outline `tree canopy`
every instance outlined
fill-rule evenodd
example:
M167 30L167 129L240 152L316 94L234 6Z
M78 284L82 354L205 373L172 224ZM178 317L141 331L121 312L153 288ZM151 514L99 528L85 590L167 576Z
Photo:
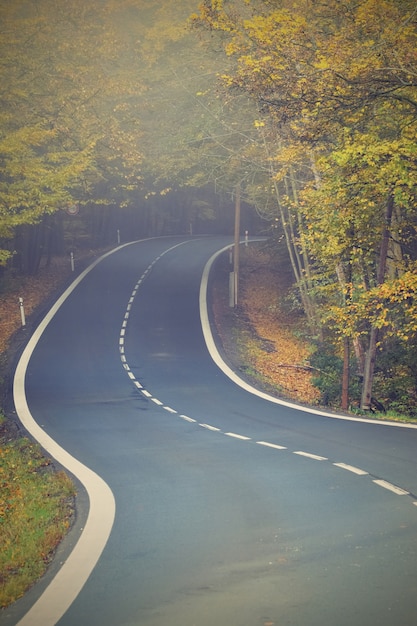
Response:
M417 290L416 139L417 107L417 11L414 0L318 0L204 0L199 8L197 0L168 1L110 0L69 0L63 5L47 0L18 0L0 5L0 163L0 263L10 262L14 251L26 252L25 268L35 270L42 250L51 237L72 229L74 241L87 226L97 233L115 229L115 217L122 211L147 234L177 232L198 223L225 225L224 211L237 184L243 197L270 226L271 237L286 242L299 302L321 351L343 354L346 374L351 356L363 381L361 406L371 408L376 356L382 364L387 349L403 354L405 363L417 343L415 296ZM406 393L417 398L415 374ZM79 218L66 218L69 206L80 212ZM377 383L384 394L383 375L376 369Z
M337 346L337 338L354 344L359 370L363 377L362 408L370 408L376 353L392 339L416 342L417 322L413 322L414 296L417 289L416 258L416 186L417 58L416 35L417 11L414 2L392 0L353 2L295 0L291 2L225 2L215 0L204 2L195 21L222 35L224 54L235 59L233 70L223 75L224 89L244 91L255 101L263 118L260 123L275 201L275 213L286 235L304 308L309 310L321 338L326 327Z
M166 0L157 6L152 2L97 0L86 4L76 0L70 0L62 6L49 0L41 0L35 5L27 0L18 0L14 4L3 3L1 8L0 115L0 239L3 243L0 261L6 259L18 245L15 235L37 232L36 224L57 224L66 208L76 205L82 215L96 222L101 221L111 207L132 207L150 228L150 214L156 225L157 218L170 220L164 206L164 196L196 180L196 142L205 135L204 126L216 118L209 103L202 104L210 82L216 80L212 69L213 55L208 54L188 28L187 19L196 3L186 0L175 6ZM213 212L202 198L195 198L188 210L204 219L213 219Z

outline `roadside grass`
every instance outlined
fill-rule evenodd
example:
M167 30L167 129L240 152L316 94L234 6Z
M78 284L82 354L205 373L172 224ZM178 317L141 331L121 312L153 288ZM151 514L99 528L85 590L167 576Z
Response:
M417 423L417 418L410 417L402 415L397 412L392 410L389 410L385 413L378 413L378 419L383 418L381 419L386 419L392 421L404 422L413 423Z
M62 471L55 471L49 458L44 456L39 446L25 437L9 438L3 428L5 421L0 415L0 607L5 607L17 600L45 572L57 546L71 526L74 514L74 505L75 489L71 479Z
M385 413L381 412L375 411L371 413L355 408L350 411L355 415L368 417L368 418L382 421L386 421L406 423L417 424L417 418L406 416L393 410L387 410Z
M45 572L59 543L67 533L73 522L75 507L75 486L65 473L56 469L51 460L43 455L40 446L21 436L12 418L5 418L0 408L0 609L10 605L24 594ZM12 338L21 325L18 297L23 297L27 317L48 300L54 292L61 289L71 276L71 269L67 258L55 256L51 263L41 269L36 277L3 276L0 287L0 398L4 396L10 369L9 360L13 351ZM83 252L79 256L80 268L93 256L97 256L101 250Z

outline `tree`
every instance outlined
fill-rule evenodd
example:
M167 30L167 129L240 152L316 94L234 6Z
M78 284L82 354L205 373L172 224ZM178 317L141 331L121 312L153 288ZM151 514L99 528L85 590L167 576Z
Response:
M84 203L94 202L107 204L112 199L108 189L128 190L140 180L140 154L138 150L138 131L131 96L139 90L118 65L122 52L122 40L116 38L110 14L111 4L106 8L99 2L84 4L74 0L63 7L47 0L35 5L21 0L2 9L2 52L0 65L2 114L0 120L0 157L2 165L0 184L1 238L10 237L18 226L40 223L46 217L75 202ZM107 183L106 196L100 198L97 193L104 179ZM7 256L7 250L2 250L3 261Z
M298 245L315 259L314 279L309 285L323 300L323 322L330 321L326 311L329 305L340 321L334 328L343 339L351 337L363 364L364 381L362 407L369 410L376 349L383 339L374 317L365 314L355 303L375 289L382 291L387 279L407 271L413 259L408 243L415 240L415 136L417 92L416 14L414 3L391 0L354 3L294 1L290 3L252 2L242 8L238 2L226 3L219 1L203 3L200 19L211 29L222 31L225 41L225 52L236 59L235 69L223 78L227 88L242 90L251 96L274 127L280 139L275 159L281 168L272 179L288 181L288 168L279 156L283 149L298 155L303 148L306 156L296 171L297 187L292 186L292 206L302 206L303 220L297 219ZM309 176L303 175L309 160L312 165ZM269 150L269 158L274 159L274 150Z
M27 0L18 0L12 5L2 7L2 32L0 65L2 113L0 117L0 157L4 165L0 191L0 208L2 221L3 261L18 247L37 250L30 265L36 270L47 230L66 221L53 217L75 202L81 209L76 222L87 232L91 224L99 224L102 234L108 231L117 215L147 232L165 232L213 217L214 213L203 200L208 192L198 190L220 176L225 179L224 161L234 156L221 109L226 106L213 88L215 82L214 57L187 28L186 19L195 6L194 0L184 0L175 6L167 0L156 5L151 2L96 0L86 5L78 0L70 0L63 8L50 0L40 0L35 6ZM171 210L185 185L195 199L186 203L186 213L179 207L175 220ZM235 126L232 130L236 148L243 134ZM94 243L107 243L94 236ZM167 196L173 199L167 210Z

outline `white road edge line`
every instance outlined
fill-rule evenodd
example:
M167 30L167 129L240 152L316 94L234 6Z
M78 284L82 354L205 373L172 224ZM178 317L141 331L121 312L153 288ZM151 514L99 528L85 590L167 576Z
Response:
M225 251L230 249L231 243L215 253L208 261L204 268L200 286L199 303L201 324L204 337L207 348L213 360L223 373L239 386L250 393L276 404L301 411L329 418L347 421L366 423L375 425L400 428L417 429L417 424L409 424L397 422L381 421L364 418L347 416L331 413L285 401L260 391L250 385L242 379L224 362L217 349L211 330L209 319L207 297L209 274L214 261ZM262 237L259 241L265 241Z
M113 525L116 507L114 496L110 488L102 478L67 452L42 429L30 413L25 392L25 380L28 363L37 344L46 328L64 302L90 271L107 257L120 249L138 242L130 242L114 249L101 256L77 277L58 299L36 329L27 344L16 367L13 384L13 398L18 418L26 429L43 448L50 455L81 482L87 491L89 499L89 512L83 532L68 558L45 590L28 612L22 617L17 626L54 626L60 619L75 599L88 579L100 556L107 542Z

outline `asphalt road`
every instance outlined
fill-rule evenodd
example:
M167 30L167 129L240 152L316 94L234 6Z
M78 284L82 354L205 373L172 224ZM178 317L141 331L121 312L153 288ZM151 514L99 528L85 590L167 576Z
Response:
M226 238L169 238L149 240L123 247L99 262L67 297L42 333L27 364L26 397L30 412L45 433L107 483L114 497L116 513L110 535L98 562L80 592L59 621L59 626L289 626L412 626L417 623L417 430L335 419L267 401L239 387L215 364L206 348L200 318L200 287L203 270L210 256L229 242ZM17 623L58 568L56 562L51 574L0 619L7 625ZM79 516L68 542L75 542L83 529L88 511L87 497L81 490Z

